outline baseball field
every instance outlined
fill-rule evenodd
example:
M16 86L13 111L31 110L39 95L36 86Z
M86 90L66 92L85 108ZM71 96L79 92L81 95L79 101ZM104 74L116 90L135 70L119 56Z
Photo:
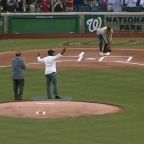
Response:
M46 96L46 87L44 73L44 65L38 64L36 59L37 57L37 53L40 52L42 56L47 56L47 49L54 49L56 53L60 52L63 47L67 47L67 51L65 54L63 59L57 63L59 86L61 96L68 97L72 97L71 102L85 102L110 105L118 107L122 110L118 111L120 112L98 115L79 116L75 117L74 116L55 118L43 118L45 113L38 113L39 118L30 117L30 118L25 117L20 113L18 113L18 117L8 116L4 115L0 116L0 143L5 144L87 144L143 144L144 140L143 134L144 132L144 114L144 75L144 37L114 37L112 45L112 53L110 56L100 57L98 54L98 42L96 37L70 38L65 38L61 37L55 38L46 37L42 38L34 37L36 38L27 38L21 37L17 38L1 37L0 38L0 104L7 104L7 109L12 111L12 115L16 115L16 109L21 109L21 111L25 111L21 105L22 103L33 102L33 98L36 97L42 98ZM14 106L10 107L11 104L19 104L19 102L14 102L11 74L11 60L15 55L15 50L20 50L27 65L27 69L25 73L26 78L23 99L19 106L15 107ZM28 106L25 113L31 112L32 107ZM56 102L51 100L49 104L56 106ZM5 110L0 107L0 114L4 113ZM50 101L42 101L44 106ZM63 113L65 111L59 111L59 113ZM67 109L72 105L68 105ZM67 103L70 102L63 100Z

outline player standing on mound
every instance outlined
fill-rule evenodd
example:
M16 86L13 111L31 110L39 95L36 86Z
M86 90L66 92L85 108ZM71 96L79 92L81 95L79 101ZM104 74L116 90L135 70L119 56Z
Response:
M50 86L51 88L51 83L53 84L54 88L53 92L56 99L61 99L60 95L59 97L58 84L57 76L56 71L57 73L56 66L57 60L61 58L65 52L66 50L66 48L62 49L61 53L54 55L55 51L51 50L52 49L48 50L48 56L47 56L43 58L40 57L40 53L38 53L37 60L38 62L46 64L45 65L45 74L47 86L47 95L50 100L52 98L51 93Z
M107 27L102 27L97 30L98 39L99 43L99 47L100 51L99 53L101 56L110 55L111 53L111 44L112 40L113 30L110 26L105 26ZM104 43L104 48L103 46Z

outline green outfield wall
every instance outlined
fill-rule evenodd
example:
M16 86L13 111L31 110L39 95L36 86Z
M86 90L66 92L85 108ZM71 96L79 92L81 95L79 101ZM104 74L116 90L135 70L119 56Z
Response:
M4 17L0 16L0 34L3 34L3 18Z
M32 34L30 33L36 34L40 33L45 34L62 33L79 33L79 16L75 15L76 16L70 15L72 16L62 15L48 15L50 16L44 15L35 15L31 16L25 15L27 16L22 15L24 16L10 16L9 21L9 33L15 34Z
M47 14L41 13L2 13L0 17L0 33L9 34L57 34L78 33L94 33L96 32L98 28L108 25L112 26L115 32L129 32L144 33L144 14L142 13L135 13L129 12L115 13L111 12L107 13L89 12L71 12L67 13L45 13Z

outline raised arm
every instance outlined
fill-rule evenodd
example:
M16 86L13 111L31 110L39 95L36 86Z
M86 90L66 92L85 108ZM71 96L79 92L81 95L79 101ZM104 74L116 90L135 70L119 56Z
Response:
M66 52L66 48L63 48L61 52L61 56L62 55Z
M37 61L41 63L44 63L44 58L42 58L40 57L40 53L38 51L37 57Z

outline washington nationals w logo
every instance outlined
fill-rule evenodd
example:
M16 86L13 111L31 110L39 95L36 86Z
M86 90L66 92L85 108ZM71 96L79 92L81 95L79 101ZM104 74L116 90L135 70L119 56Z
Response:
M90 32L94 32L95 31L99 28L100 28L102 24L102 20L101 17L99 17L96 19L92 18L87 20L86 23L88 25L88 29Z

